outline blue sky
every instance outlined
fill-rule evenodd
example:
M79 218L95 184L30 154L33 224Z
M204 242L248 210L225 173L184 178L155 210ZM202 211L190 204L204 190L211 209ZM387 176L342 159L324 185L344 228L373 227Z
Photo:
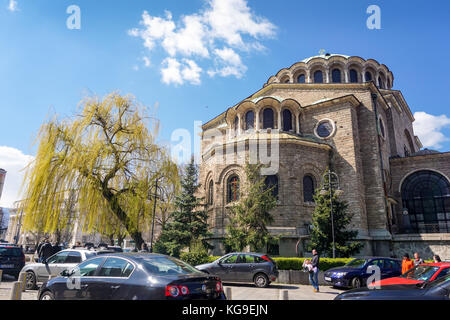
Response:
M102 96L114 90L135 95L139 101L149 106L159 104L157 115L161 122L160 139L168 141L174 129L183 128L193 131L194 121L206 122L234 104L261 88L268 78L279 70L307 57L317 55L320 48L329 52L373 58L387 65L395 75L395 88L402 91L413 112L420 112L422 140L429 141L429 147L443 151L450 150L450 94L449 86L450 64L444 61L450 58L449 23L450 1L429 1L325 1L281 0L276 2L263 0L223 0L220 6L213 0L174 1L126 0L0 0L0 120L0 164L10 173L0 205L9 205L17 189L13 182L18 166L34 154L35 148L32 144L39 127L49 114L70 115L75 112L79 101L86 95L95 94ZM373 3L381 8L381 30L370 30L366 27L367 9ZM81 11L81 30L68 30L66 8L71 5L78 5ZM176 35L144 34L145 25L140 24L145 10L153 29L173 25ZM201 28L214 28L207 36L199 37L198 20ZM243 28L229 20L238 17L246 22ZM180 37L186 23L190 23L191 31ZM151 42L151 46L144 46L144 38Z

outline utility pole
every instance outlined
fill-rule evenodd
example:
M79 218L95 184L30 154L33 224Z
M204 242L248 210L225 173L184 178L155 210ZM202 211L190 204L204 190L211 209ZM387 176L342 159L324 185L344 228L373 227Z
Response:
M155 189L154 198L153 216L152 222L152 226L150 244L150 253L153 253L153 244L154 232L154 228L156 216L156 205L157 197L158 183L158 179L156 179Z

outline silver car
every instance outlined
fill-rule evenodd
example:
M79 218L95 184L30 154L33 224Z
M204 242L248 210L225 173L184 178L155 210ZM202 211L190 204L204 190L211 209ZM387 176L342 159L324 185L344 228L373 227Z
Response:
M231 253L224 256L211 263L196 266L196 269L220 277L223 282L253 282L258 287L263 288L268 286L277 279L279 273L278 272L276 264L268 255L255 253Z
M49 276L59 276L62 271L71 269L80 263L86 260L96 256L99 252L83 249L70 249L61 251L50 257L42 263L34 263L25 265L21 272L26 272L26 290L32 290L37 289L38 283L46 282L49 278Z

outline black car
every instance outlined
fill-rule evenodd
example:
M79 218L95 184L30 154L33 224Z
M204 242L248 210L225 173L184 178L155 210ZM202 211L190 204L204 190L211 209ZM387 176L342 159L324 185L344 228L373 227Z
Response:
M324 275L326 283L336 287L357 288L366 286L367 279L373 274L368 267L374 266L380 269L381 280L382 279L399 276L402 274L401 265L401 261L397 259L380 257L362 257L353 260L344 266L342 267L338 267L327 270Z
M174 258L158 254L140 253L114 253L99 256L86 261L80 264L72 270L63 272L61 277L54 278L43 285L40 289L38 295L38 300L189 300L193 299L210 300L225 300L221 279L217 277L208 275L197 270L193 267L184 262Z
M415 285L393 285L381 287L381 289L374 289L364 288L354 289L336 296L335 300L450 300L450 275L438 279L431 282L427 282Z
M266 254L250 253L230 253L218 259L211 263L196 266L197 269L206 273L216 275L226 282L254 282L257 287L263 288L269 286L271 282L275 282L279 274L275 261Z
M4 275L12 275L17 279L22 269L25 265L25 256L21 248L16 246L4 245L0 245L0 270L2 270Z

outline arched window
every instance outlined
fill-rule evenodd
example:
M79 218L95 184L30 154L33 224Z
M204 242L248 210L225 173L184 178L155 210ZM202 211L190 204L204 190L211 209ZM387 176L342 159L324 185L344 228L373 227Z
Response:
M238 134L239 126L239 119L236 115L234 122L234 134L236 135Z
M274 113L272 109L268 108L263 111L263 129L273 129L274 127Z
M303 181L303 188L304 202L314 202L314 197L315 187L314 178L309 175L305 175Z
M412 173L402 184L402 193L403 207L407 209L411 226L418 233L450 233L450 184L446 177L436 172L427 170Z
M366 72L365 75L365 81L368 82L373 80L372 74L370 72Z
M323 72L319 70L314 73L314 83L323 83Z
M245 117L246 123L245 129L248 130L254 129L255 125L255 115L253 111L248 111L250 112L247 112Z
M278 197L279 192L278 177L275 175L270 175L272 176L268 176L265 178L265 182L266 190L271 189L272 189L272 194L274 197Z
M383 81L381 77L378 78L379 88L384 89L384 85Z
M333 69L332 72L332 82L335 83L340 83L342 82L341 75L341 71L338 69Z
M233 202L238 201L240 197L240 192L239 194L240 188L240 182L238 176L233 176L228 179L227 184L227 202L229 203Z
M213 205L214 201L214 182L211 180L209 184L208 191L208 203L209 205Z
M358 83L358 73L355 69L351 69L350 72L350 82L353 83Z
M306 82L306 78L304 74L303 74L299 76L298 79L298 83L304 83Z
M286 109L283 112L283 131L289 131L293 129L292 120L292 114L290 110Z

